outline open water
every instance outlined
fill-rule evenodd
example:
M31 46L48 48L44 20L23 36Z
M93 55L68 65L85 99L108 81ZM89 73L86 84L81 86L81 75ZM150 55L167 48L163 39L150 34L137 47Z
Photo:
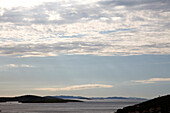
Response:
M122 100L91 100L83 102L79 102L61 103L0 103L0 107L1 113L114 113L117 109L122 108L126 106L133 105L142 102L142 100L124 100L120 99Z

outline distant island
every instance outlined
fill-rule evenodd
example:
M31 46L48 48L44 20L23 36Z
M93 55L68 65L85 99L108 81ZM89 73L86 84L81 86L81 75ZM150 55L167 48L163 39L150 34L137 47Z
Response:
M25 96L11 97L0 97L0 102L17 102L15 101L22 103L60 103L75 102L84 102L82 101L83 99L87 100L102 99L132 99L143 100L147 100L143 98L129 97L130 98L126 97L90 97L74 96L62 96L64 95L58 96L47 96L43 97L34 95L23 95Z
M44 97L32 95L23 95L25 96L11 97L0 97L0 102L17 102L15 101L22 103L60 103L75 102L84 102L79 100L74 100L64 99L53 97Z
M155 98L151 100L146 101L139 104L137 104L133 106L129 106L122 109L118 109L116 113L170 113L170 95L165 95L167 96L163 96L161 97Z
M60 96L49 96L49 97L61 98L61 99L86 99L86 100L93 100L93 99L135 99L135 100L148 100L146 98L137 98L137 97L82 97L82 96L65 96L65 95L60 95ZM48 96L47 97L48 97Z

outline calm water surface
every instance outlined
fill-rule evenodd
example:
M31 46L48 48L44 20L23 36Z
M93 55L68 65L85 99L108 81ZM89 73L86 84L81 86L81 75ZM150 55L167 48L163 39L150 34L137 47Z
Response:
M8 103L0 103L0 109L2 113L114 113L117 109L122 108L126 106L133 105L142 102L142 100L89 100L91 101L87 101L79 103L43 103L25 103L21 104L13 103L14 104Z

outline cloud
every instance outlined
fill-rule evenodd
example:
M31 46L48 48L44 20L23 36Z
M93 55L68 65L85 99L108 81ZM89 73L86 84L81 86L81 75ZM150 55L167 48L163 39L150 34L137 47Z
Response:
M88 0L84 1L76 0L52 0L50 1L44 0L37 2L29 2L32 4L28 7L20 4L20 0L16 0L9 5L11 7L5 7L6 0L2 0L0 2L0 56L34 57L56 56L60 54L75 55L86 55L111 56L118 55L122 56L132 55L155 54L161 55L170 54L170 28L169 19L170 7L169 9L170 2L166 0L128 0ZM1 4L2 1L4 5Z
M25 7L33 7L37 5L39 5L45 2L53 2L56 0L35 0L37 1L33 0L28 0L30 1L26 0L13 0L13 2L12 2L9 0L0 0L0 7L7 8L22 7L20 6Z
M103 88L110 88L114 86L111 85L97 84L87 84L83 85L78 85L70 86L62 88L37 88L33 90L47 91L65 91L80 90L88 89Z
M6 64L8 65L4 65L4 67L9 68L33 68L35 66L24 64L18 64L20 65L16 64Z
M146 80L142 80L132 81L136 83L147 84L159 82L169 82L170 80L170 78L153 78Z

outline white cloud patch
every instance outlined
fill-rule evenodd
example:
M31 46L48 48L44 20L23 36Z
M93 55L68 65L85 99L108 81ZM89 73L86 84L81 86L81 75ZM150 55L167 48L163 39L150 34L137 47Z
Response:
M33 0L12 0L14 1L6 0L0 0L0 7L7 8L11 8L23 6L21 7L31 7L42 4L42 3L47 2L53 2L57 0L35 0L37 1Z
M4 65L3 67L8 68L33 68L35 66L24 64L6 64L8 65Z
M170 82L170 78L153 78L146 80L142 80L132 81L136 83L147 84L159 82Z
M81 55L98 55L102 56L125 55L159 54L170 54L170 31L169 27L170 15L169 1L151 0L152 1L144 0L141 1L135 0L126 1L128 0L87 0L83 1L77 0L39 0L35 1L15 0L11 1L7 0L0 0L0 55L6 56L29 57L36 57L57 56L58 54ZM28 1L28 6L23 4L27 4Z
M37 88L33 90L46 91L65 91L80 90L90 89L101 88L110 88L114 86L111 85L97 84L87 84L83 85L78 85L70 86L62 88Z

